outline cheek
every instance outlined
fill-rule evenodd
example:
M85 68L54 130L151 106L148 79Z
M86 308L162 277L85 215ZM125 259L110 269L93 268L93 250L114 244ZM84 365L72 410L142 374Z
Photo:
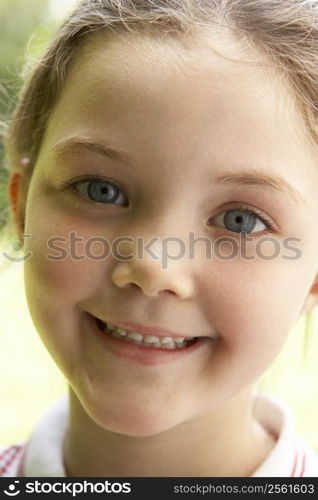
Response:
M70 215L57 203L52 203L44 197L37 196L29 199L25 230L31 237L25 240L25 253L32 252L32 256L27 263L28 269L28 283L36 283L36 288L46 296L50 297L53 302L73 303L81 300L98 288L104 289L110 258L109 248L106 243L102 243L101 238L96 238L97 230L89 220L74 214Z
M206 275L206 314L209 319L209 323L215 328L221 337L226 355L230 357L234 363L241 363L241 370L245 365L248 370L255 368L257 370L270 364L281 350L289 334L296 323L309 288L313 273L313 269L305 265L305 261L289 261L278 259L274 261L265 261L243 262L239 261L214 263Z
M105 292L105 283L110 273L108 269L109 265L107 261L85 258L84 244L79 241L74 248L70 244L70 232L74 232L83 238L83 242L87 241L91 236L85 225L55 211L51 212L45 209L45 202L41 201L41 211L31 201L26 220L25 232L32 237L25 239L25 254L32 252L31 257L24 262L24 277L26 297L29 309L34 325L47 349L65 374L70 377L74 369L74 365L81 355L82 347L77 333L81 331L82 313L86 309L83 304L91 303L96 304L98 298L102 297ZM94 245L90 249L97 255L101 253L101 249ZM57 245L51 245L54 237ZM42 217L37 217L40 212Z
M59 225L58 232L51 229L52 225L46 226L42 223L37 225L36 233L29 225L28 231L32 236L27 243L26 247L26 251L33 254L26 263L28 270L28 281L26 284L33 282L37 289L46 296L53 302L70 302L75 301L76 297L80 298L82 293L93 280L94 276L94 261L80 258L83 254L79 244L75 254L70 249L70 243L68 229L65 223Z

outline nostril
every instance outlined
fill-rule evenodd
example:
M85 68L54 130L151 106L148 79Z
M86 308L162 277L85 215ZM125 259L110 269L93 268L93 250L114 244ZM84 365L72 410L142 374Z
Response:
M140 289L140 288L137 284L133 283L130 283L130 286L133 288Z
M175 295L175 292L174 292L170 290L163 290L162 293L167 293L168 294Z

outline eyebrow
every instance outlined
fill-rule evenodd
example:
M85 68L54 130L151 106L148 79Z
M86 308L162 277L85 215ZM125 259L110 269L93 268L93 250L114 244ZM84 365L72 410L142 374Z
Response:
M237 185L245 186L254 185L279 192L290 196L294 199L296 203L306 203L300 192L289 184L284 178L275 174L270 174L250 168L236 172L231 171L220 174L216 177L215 181L222 184ZM89 150L102 155L112 160L118 161L124 164L128 164L132 165L134 163L130 157L122 151L116 149L110 144L92 141L84 138L70 138L54 145L52 149L54 153L62 154L83 149Z
M287 180L275 174L269 174L266 172L262 172L252 169L246 169L236 173L232 172L227 172L217 176L216 181L220 183L234 185L255 185L264 188L277 191L277 192L289 195L294 199L296 203L300 202L304 204L306 203L300 192L289 184Z
M110 159L124 163L133 164L132 159L122 151L117 150L110 144L98 142L87 140L83 138L69 138L54 145L52 149L53 153L62 154L70 152L75 152L79 149L84 149L89 150L102 155Z

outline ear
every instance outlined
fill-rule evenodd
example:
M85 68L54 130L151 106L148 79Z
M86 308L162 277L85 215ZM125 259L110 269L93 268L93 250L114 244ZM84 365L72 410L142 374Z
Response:
M305 314L311 311L318 303L318 273L315 277L314 281L310 289L303 305L300 315Z
M13 216L13 221L17 235L22 245L23 245L23 241L22 234L24 233L25 219L26 192L25 185L26 177L25 173L20 168L16 168L10 175L9 179L8 190L8 196L12 214Z

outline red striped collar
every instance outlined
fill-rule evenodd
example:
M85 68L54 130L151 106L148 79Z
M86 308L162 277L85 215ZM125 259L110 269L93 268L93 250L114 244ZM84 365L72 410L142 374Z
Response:
M305 472L306 460L306 456L303 450L300 451L302 452L298 452L296 448L295 452L295 456L293 465L290 477L303 477Z
M23 445L22 445L16 444L18 445L14 445L10 446L3 451L0 456L0 477L4 475L8 472L9 469L17 459L19 454L23 448Z

